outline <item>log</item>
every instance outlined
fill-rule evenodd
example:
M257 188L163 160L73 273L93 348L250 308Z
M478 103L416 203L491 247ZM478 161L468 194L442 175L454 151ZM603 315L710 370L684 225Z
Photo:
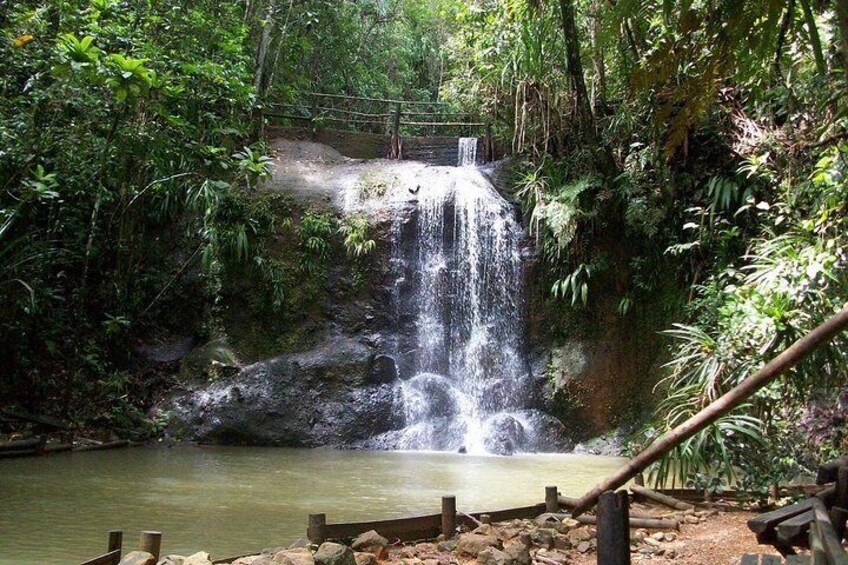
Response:
M558 503L560 507L570 508L574 508L580 500L578 498L568 497L560 495L558 497Z
M821 500L812 498L815 531L817 532L822 547L829 565L848 565L848 556L842 548L841 541L837 536L835 529L829 518L827 510Z
M72 451L73 447L73 444L67 443L65 444L48 444L42 449L43 453L54 453L61 452Z
M837 481L839 467L848 466L848 456L843 456L825 463L819 466L817 472L815 483L818 485L823 485L828 483L832 483Z
M92 445L87 445L73 448L72 452L82 452L102 450L121 448L127 447L130 443L126 440L118 440L116 441L108 442Z
M765 534L773 531L776 526L780 523L812 509L814 499L805 499L803 501L789 505L783 507L767 513L759 515L754 518L748 520L747 524L750 530L756 534Z
M584 512L595 503L601 493L622 486L634 476L659 459L667 452L748 400L752 395L801 361L814 351L848 327L848 304L840 312L802 337L768 363L754 375L746 378L739 384L686 421L662 436L634 458L623 468L597 485L583 496L573 510L573 515L577 516Z
M614 492L610 491L600 495L597 510L597 565L630 565L629 503L629 498L625 491Z
M797 545L800 538L808 533L810 524L813 520L813 513L811 509L779 523L776 528L778 542L788 545Z
M629 517L629 528L635 529L672 530L679 530L679 524L677 521L669 519L659 519L641 518ZM589 515L580 515L573 518L582 524L589 525L597 525L597 517Z
M0 442L0 452L5 452L10 451L14 452L21 451L21 452L26 451L38 450L45 442L44 438L32 438L28 439L3 442Z
M14 450L4 451L0 451L0 458L11 458L31 456L37 455L39 453L37 448L32 448L28 449Z
M692 504L681 501L672 497L652 490L642 486L634 485L629 488L633 493L649 499L674 509L683 511L694 510L695 506Z

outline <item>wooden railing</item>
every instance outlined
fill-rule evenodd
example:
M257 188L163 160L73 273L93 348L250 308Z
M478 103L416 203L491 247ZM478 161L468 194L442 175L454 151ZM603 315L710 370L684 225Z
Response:
M275 122L287 121L295 125L307 125L315 129L326 127L389 135L396 134L403 136L482 136L487 130L486 122L471 114L452 111L445 103L426 101L412 101L351 96L321 93L309 93L301 98L307 101L299 103L274 103L263 114Z

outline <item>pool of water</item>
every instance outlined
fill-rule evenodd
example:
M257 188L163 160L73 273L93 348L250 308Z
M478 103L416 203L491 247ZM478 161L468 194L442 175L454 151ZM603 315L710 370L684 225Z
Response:
M0 565L77 563L105 551L108 529L124 529L124 547L134 548L141 530L163 531L163 553L186 554L205 549L216 558L287 544L305 534L308 513L325 512L329 522L369 520L439 512L441 495L456 494L458 511L492 510L543 502L545 485L556 485L564 495L578 496L625 463L620 458L557 454L504 457L415 452L383 452L178 446L171 448L138 448L97 452L56 454L43 457L0 461Z

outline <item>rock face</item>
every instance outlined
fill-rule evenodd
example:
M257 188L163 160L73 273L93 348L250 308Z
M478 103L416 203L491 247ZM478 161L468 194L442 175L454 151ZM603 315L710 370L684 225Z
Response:
M327 341L315 349L302 353L285 355L248 366L236 376L174 398L170 407L172 428L180 435L201 441L233 444L317 446L326 445L342 446L386 432L400 425L395 386L384 378L387 362L378 357L373 348L347 337L338 337Z
M281 322L282 314L256 310L257 296L246 296L257 284L247 279L224 295L221 318L224 334L180 357L183 373L193 384L162 402L157 409L169 415L171 436L211 443L246 445L324 446L389 449L481 450L507 455L523 451L564 451L572 448L575 441L599 435L633 414L641 396L632 392L652 389L644 380L656 356L654 343L644 346L644 336L653 336L663 325L618 316L613 300L599 299L599 312L572 315L548 298L550 288L529 237L515 250L512 265L527 291L527 303L514 315L529 322L502 342L519 344L512 353L487 334L494 325L484 317L466 334L486 336L456 359L471 359L480 374L488 378L492 367L505 367L504 357L519 359L507 375L519 374L520 387L503 386L504 378L485 388L483 381L470 388L479 399L450 378L452 370L442 359L427 360L421 329L440 316L451 331L461 326L449 314L462 308L412 309L413 298L429 285L415 280L424 269L412 262L421 245L409 235L421 230L423 215L436 213L425 206L428 187L456 184L456 171L420 163L352 160L320 144L276 141L272 148L276 154L271 181L263 188L266 194L282 194L294 204L284 214L295 223L316 212L338 217L350 212L367 218L375 247L365 262L348 259L339 240L323 280L291 289L291 295L315 294L319 297ZM461 410L474 402L486 417L477 445L468 445L467 435L456 436L466 419ZM281 231L272 252L293 254L286 265L297 270L299 243ZM455 233L458 209L443 208L442 233ZM463 295L453 282L436 295ZM521 215L507 203L500 216ZM450 346L455 334L433 334ZM428 267L445 270L450 264L436 262ZM470 234L487 235L488 230L465 230ZM491 178L500 178L497 170L485 172ZM480 246L491 248L494 244L481 240Z

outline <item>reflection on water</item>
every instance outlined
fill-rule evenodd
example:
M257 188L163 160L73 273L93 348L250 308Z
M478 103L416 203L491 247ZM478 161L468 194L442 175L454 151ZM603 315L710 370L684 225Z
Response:
M105 550L108 529L124 529L125 547L134 548L141 529L163 530L163 553L188 554L202 549L220 557L286 544L305 535L307 514L325 511L329 522L364 520L439 512L441 495L456 494L459 511L492 510L544 501L544 485L557 485L563 494L577 496L622 465L623 459L573 455L527 455L496 457L414 452L380 452L179 446L175 448L140 448L0 461L0 565L80 562Z

